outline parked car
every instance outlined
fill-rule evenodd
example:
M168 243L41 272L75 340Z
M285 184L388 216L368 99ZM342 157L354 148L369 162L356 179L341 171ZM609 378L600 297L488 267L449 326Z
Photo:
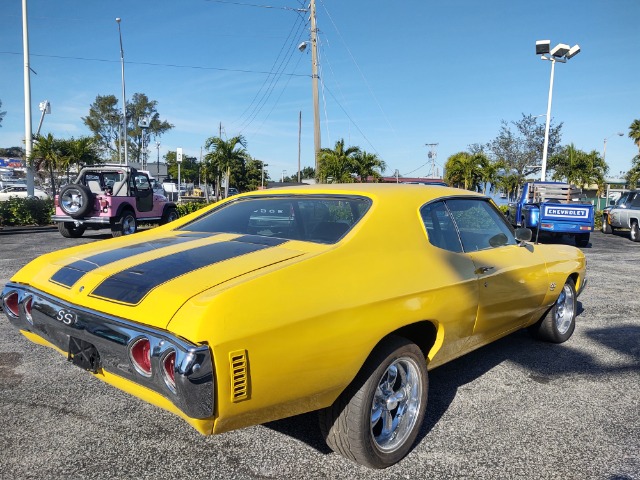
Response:
M611 205L602 210L602 232L606 234L610 234L617 229L630 229L630 238L635 242L640 242L640 191L634 190L623 193L618 200Z
M62 187L59 194L55 199L55 213L52 217L62 235L69 238L76 238L82 236L87 227L94 228L109 228L114 237L136 233L139 222L163 224L168 223L178 218L176 203L170 201L163 195L155 193L148 175L132 167L120 165L97 165L83 168L74 182Z
M4 186L4 188L0 189L0 201L4 201L8 200L12 197L17 197L24 198L28 197L27 185L19 183L11 183ZM38 188L34 188L34 193L33 197L41 199L48 199L50 198L48 194L42 190Z
M532 244L530 229L512 229L489 197L444 186L364 184L303 186L244 193L137 236L103 241L41 256L16 273L1 293L5 313L29 340L55 348L76 365L112 385L178 415L203 434L217 434L318 409L321 432L332 450L371 468L383 468L401 460L409 451L421 428L427 407L428 371L517 330L527 327L536 338L560 344L570 338L576 325L577 297L586 285L586 262L583 253L573 246Z

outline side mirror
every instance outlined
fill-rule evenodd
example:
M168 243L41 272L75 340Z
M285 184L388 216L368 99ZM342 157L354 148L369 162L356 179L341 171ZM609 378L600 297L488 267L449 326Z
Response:
M522 244L523 242L527 242L531 241L532 237L532 231L528 228L516 228L515 231L515 239Z

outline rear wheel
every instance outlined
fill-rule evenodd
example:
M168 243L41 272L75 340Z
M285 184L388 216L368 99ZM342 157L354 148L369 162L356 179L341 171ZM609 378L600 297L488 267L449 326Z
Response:
M85 231L86 227L83 225L77 225L73 222L58 222L58 229L62 236L66 238L78 238L82 236Z
M583 248L588 246L590 235L589 233L585 233L583 234L576 234L575 237L575 243L577 247Z
M137 221L133 211L129 210L124 210L120 217L112 226L112 237L118 237L135 233L137 230Z
M529 328L530 333L538 339L553 343L563 343L571 337L575 328L575 320L577 312L577 298L574 281L569 278L564 285L559 297L545 316Z
M635 242L640 242L640 229L637 221L634 221L631 225L630 236L631 240Z
M608 221L608 216L603 214L602 219L602 233L607 234L611 234L612 230L611 226Z
M385 468L398 462L409 452L417 436L424 418L427 401L428 379L425 357L417 345L401 337L390 337L374 350L354 380L330 407L320 411L319 417L322 434L330 448L340 454L360 464L373 468Z

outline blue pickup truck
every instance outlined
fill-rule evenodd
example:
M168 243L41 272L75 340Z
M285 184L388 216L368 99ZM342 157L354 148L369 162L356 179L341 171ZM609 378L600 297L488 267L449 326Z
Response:
M594 228L594 207L584 196L577 187L562 182L538 182L529 182L524 184L519 199L515 202L509 203L507 218L513 226L523 227L533 229L535 239L544 234L554 236L570 235L574 237L576 246L585 247L589 244L590 233Z

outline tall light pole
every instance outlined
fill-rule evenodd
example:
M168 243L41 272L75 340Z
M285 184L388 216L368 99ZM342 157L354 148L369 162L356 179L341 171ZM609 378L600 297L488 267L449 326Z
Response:
M160 175L159 158L159 151L161 143L158 141L156 142L157 154L157 171L158 179Z
M31 105L30 75L29 54L28 22L27 19L27 0L22 0L23 39L24 76L24 98L25 120L25 160L27 187L27 193L30 197L34 195L34 173L30 158L32 151L32 143L33 139L32 134Z
M121 30L120 24L122 19L118 17L115 19L118 25L119 37L120 42L121 64L122 97L123 107L123 119L124 141L124 153L125 165L128 165L128 152L127 129L126 100L125 85L125 79L124 56L122 39Z
M269 165L263 162L262 161L261 176L261 188L264 188L264 168L268 166Z
M571 58L580 52L580 48L577 44L571 47L565 44L559 44L550 50L550 40L536 41L536 53L543 60L547 60L551 61L551 71L547 110L546 117L545 136L544 140L541 179L542 181L546 181L546 172L548 151L550 120L555 63L557 62L564 63Z
M619 136L623 136L625 134L622 132L616 132L616 133L609 135L610 136L604 139L603 158L603 163L607 163L605 162L606 158L606 150L608 138L609 138L615 135Z

